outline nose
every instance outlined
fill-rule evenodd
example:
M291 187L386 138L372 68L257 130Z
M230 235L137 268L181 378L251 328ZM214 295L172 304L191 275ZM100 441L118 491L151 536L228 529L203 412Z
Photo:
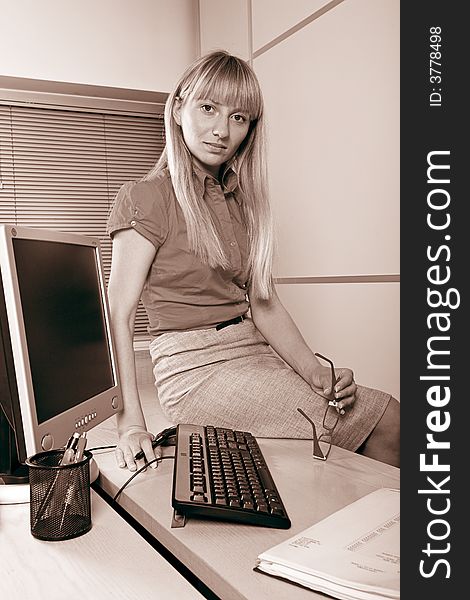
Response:
M221 115L219 117L213 125L212 131L213 135L219 138L226 138L229 132L228 119Z

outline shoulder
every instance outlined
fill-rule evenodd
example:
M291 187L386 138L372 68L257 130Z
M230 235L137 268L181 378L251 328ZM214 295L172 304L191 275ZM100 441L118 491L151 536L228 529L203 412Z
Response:
M171 179L168 173L162 172L151 179L139 180L132 180L123 184L117 195L116 202L122 197L128 197L134 204L138 205L142 208L150 208L158 204L168 206L170 193L172 188Z
M114 205L108 220L107 230L109 235L113 235L117 230L133 228L149 239L158 247L166 238L168 231L168 211L170 200L171 180L164 172L151 179L145 180L132 180L123 184L116 195Z

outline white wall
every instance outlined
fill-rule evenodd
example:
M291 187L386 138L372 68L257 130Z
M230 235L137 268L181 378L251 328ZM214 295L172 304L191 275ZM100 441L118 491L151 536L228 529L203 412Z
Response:
M275 273L283 283L278 285L278 292L312 348L335 359L337 364L354 368L358 382L389 391L399 398L399 284L396 280L399 266L399 0L349 0L330 2L322 0L258 0L230 2L200 0L201 52L222 46L226 35L227 49L251 61L263 87L269 130L269 161L271 194L278 225L279 247ZM346 277L342 284L333 283L335 275Z
M0 0L0 15L2 26L0 37L0 75L7 76L164 92L169 92L180 74L197 55L197 0L16 0Z
M251 59L251 41L249 23L250 16L248 0L200 0L199 5L200 9L200 43L204 53L213 50L224 49L246 60Z

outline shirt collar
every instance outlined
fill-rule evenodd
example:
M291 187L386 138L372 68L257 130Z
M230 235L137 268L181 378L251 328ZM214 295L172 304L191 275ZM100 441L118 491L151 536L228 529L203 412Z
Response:
M221 186L224 194L233 193L238 186L238 176L233 167L228 165L225 169L222 179L222 184ZM199 185L201 192L205 191L208 179L219 185L219 182L211 175L205 171L197 164L193 162L193 171L196 180ZM238 203L238 200L236 194L235 196Z

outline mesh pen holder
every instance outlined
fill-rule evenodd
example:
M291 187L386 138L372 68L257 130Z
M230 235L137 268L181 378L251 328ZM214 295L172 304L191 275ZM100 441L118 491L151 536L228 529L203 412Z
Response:
M53 541L65 540L77 537L91 530L91 515L89 463L92 457L91 452L85 451L83 458L80 462L67 465L60 465L65 450L52 450L29 457L26 462L29 468L30 494L30 522L32 535L40 540Z

